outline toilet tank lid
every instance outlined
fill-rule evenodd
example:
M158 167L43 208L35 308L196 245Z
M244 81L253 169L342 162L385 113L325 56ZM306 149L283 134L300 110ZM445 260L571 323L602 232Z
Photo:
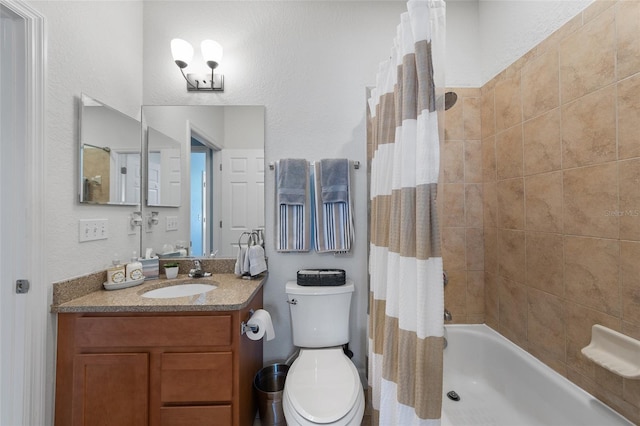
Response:
M345 284L341 286L299 286L296 281L290 281L286 283L286 294L311 295L323 295L340 294L354 292L355 287L353 281L347 279Z

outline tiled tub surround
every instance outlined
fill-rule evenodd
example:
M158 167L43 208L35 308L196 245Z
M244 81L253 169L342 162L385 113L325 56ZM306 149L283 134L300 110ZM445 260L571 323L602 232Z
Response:
M482 178L482 153L480 119L480 88L452 88L458 96L456 104L445 112L445 139L441 146L441 172L438 199L443 201L438 204L442 235L442 249L443 265L448 274L449 282L445 289L445 307L452 313L453 323L484 323L484 272Z
M640 1L597 1L481 88L481 114L484 250L484 315L486 323L550 366L636 423L640 423L640 381L623 379L594 364L581 355L580 349L589 343L591 326L597 323L640 339L640 41Z

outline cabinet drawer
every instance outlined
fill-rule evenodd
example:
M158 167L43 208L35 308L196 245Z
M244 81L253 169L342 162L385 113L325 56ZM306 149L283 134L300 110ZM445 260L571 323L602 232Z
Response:
M193 407L165 407L161 408L161 426L230 426L232 423L232 414L231 405L224 405L220 406L211 406L205 407L201 406Z
M232 319L230 315L220 315L218 316L177 316L155 317L81 317L77 319L75 335L77 347L163 347L196 346L226 346L231 344L231 327Z
M163 404L170 403L207 403L232 401L233 365L232 352L217 352L215 353L162 353L161 370L161 400Z

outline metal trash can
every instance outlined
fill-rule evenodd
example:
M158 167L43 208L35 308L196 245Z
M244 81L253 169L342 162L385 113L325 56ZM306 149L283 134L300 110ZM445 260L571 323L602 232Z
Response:
M285 364L274 364L262 368L255 376L253 385L257 395L260 420L262 426L285 426L286 424L282 404L282 400L285 381L289 366Z

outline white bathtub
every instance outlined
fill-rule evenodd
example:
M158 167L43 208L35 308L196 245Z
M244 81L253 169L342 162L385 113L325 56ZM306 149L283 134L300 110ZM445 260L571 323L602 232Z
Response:
M448 345L444 352L444 365L442 426L461 426L465 425L482 426L494 425L499 426L587 426L631 425L631 423L589 394L560 375L525 351L485 325L447 325L446 330ZM454 390L461 397L457 403L446 396L447 392Z

